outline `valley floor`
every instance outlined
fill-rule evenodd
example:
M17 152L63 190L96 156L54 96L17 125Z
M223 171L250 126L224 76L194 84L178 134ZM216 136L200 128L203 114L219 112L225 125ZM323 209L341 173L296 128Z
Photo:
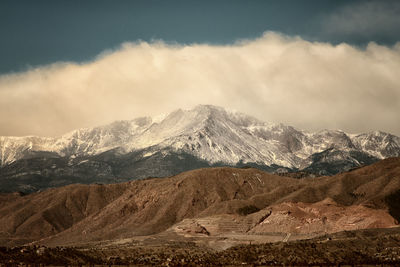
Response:
M78 247L55 247L33 246L28 247L0 248L0 265L5 266L21 264L72 265L137 265L192 266L196 265L209 266L222 266L228 265L233 266L276 265L337 265L342 264L372 266L379 264L390 266L400 266L400 227L388 229L373 229L341 232L305 240L293 240L285 238L279 242L250 244L236 239L236 245L225 249L217 246L213 246L213 242L222 242L224 238L220 240L207 237L183 237L172 233L114 241L105 241L82 245ZM225 241L235 239L234 237L225 237Z

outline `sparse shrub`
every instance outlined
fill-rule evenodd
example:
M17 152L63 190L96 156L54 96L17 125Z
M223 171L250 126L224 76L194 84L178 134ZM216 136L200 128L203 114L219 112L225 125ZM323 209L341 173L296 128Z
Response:
M260 209L253 205L248 205L237 209L237 213L240 215L245 216L249 214L254 213L260 211Z

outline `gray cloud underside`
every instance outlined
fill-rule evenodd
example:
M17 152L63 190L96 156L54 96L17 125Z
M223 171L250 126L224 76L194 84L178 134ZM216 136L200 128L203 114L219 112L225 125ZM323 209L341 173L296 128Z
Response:
M338 128L350 132L361 132L379 129L400 135L400 43L390 48L371 43L363 50L344 44L334 46L327 43L315 43L267 32L259 39L242 41L228 46L196 45L168 45L161 42L149 43L125 43L117 50L104 53L92 62L80 64L70 63L59 63L16 74L0 76L0 135L26 135L31 134L49 136L59 135L75 128L95 126L119 119L131 119L138 116L160 114L179 108L189 108L197 104L210 104L219 105L247 113L266 121L279 122L311 130Z
M371 40L384 39L390 40L400 35L400 1L394 0L377 0L373 1L365 1L349 4L332 13L322 18L321 24L323 32L322 35L340 38L358 39L362 40L369 39Z

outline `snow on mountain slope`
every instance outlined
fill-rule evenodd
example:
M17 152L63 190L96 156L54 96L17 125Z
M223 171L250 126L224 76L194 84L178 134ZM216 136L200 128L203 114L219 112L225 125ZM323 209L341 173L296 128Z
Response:
M25 137L0 137L0 161L1 165L6 165L4 164L10 163L18 159L23 158L26 153L30 151L53 151L55 147L52 145L55 139L51 138L38 137L32 136Z
M361 150L380 159L391 157L395 157L400 156L400 138L394 135L387 133L379 131L373 131L375 132L361 134L353 136L352 139L355 146L358 150Z
M131 149L143 148L155 145L162 147L170 147L176 150L181 150L195 155L212 163L218 162L235 163L241 160L245 161L260 162L270 164L275 161L280 161L284 156L280 156L275 160L275 153L279 153L274 145L256 138L245 130L246 126L262 123L251 117L246 118L241 114L229 113L222 108L207 106L199 106L189 111L178 110L172 113L158 124L154 124L137 139L137 143L133 143ZM290 157L281 162L288 166L288 161L292 162Z
M128 121L117 121L107 125L90 129L81 129L67 134L63 136L54 143L57 150L62 156L75 155L94 155L118 147L125 148L127 144L134 142L152 123L152 119L149 117L143 117Z
M153 118L145 117L127 121L119 121L103 126L73 131L58 138L26 137L0 137L0 163L4 165L25 157L32 151L44 151L56 153L60 156L71 156L94 155L116 148L126 153L140 149L148 148L154 152L167 148L176 151L183 151L212 163L221 162L231 164L241 162L254 162L269 165L274 164L287 167L294 167L298 168L308 162L311 155L333 148L343 151L357 151L366 153L377 158L385 158L393 156L400 156L400 137L381 132L377 132L355 135L350 135L341 131L331 130L326 130L315 133L310 133L281 124L266 123L241 113L231 112L219 107L207 105L200 105L191 110L177 110L164 117Z
M128 121L117 121L107 125L93 128L81 129L73 131L64 135L59 138L35 137L0 137L0 154L1 164L4 165L25 157L31 151L44 151L55 152L61 156L94 155L118 147L124 147L127 143L134 142L135 138L148 128L152 123L152 119L148 117L144 117Z

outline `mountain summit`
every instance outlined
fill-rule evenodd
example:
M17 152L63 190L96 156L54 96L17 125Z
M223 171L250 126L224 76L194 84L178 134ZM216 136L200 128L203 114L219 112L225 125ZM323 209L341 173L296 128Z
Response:
M400 137L379 131L354 135L337 130L328 130L312 133L281 124L267 123L242 113L228 111L223 108L209 105L200 105L190 110L177 110L161 118L142 117L126 121L118 121L99 127L76 130L57 138L39 137L0 137L0 159L1 165L0 182L5 179L22 177L43 176L46 169L46 176L63 177L64 185L71 176L75 182L89 175L93 179L102 182L109 182L154 176L165 176L200 167L228 165L233 166L251 165L270 171L302 170L325 175L335 174L358 166L370 164L380 159L400 156Z

